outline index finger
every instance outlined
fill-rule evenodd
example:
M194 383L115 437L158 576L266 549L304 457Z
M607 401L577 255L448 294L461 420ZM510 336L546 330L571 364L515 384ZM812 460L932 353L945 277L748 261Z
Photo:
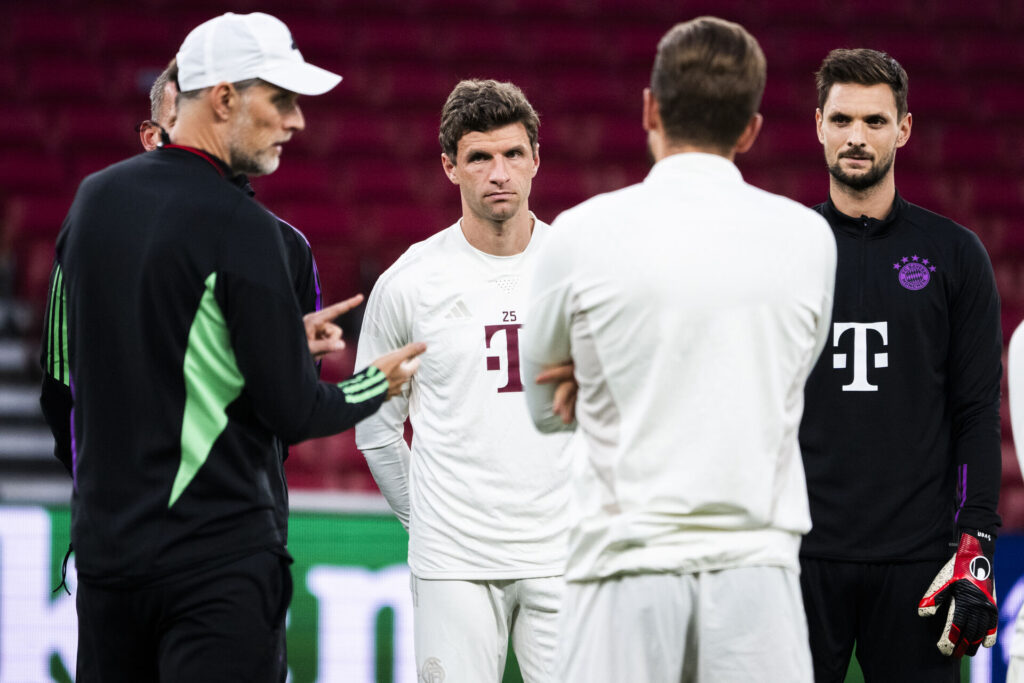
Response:
M555 383L572 380L574 379L574 364L569 364L561 365L548 368L539 373L535 379L536 384Z
M364 298L363 294L358 294L354 296L326 307L317 312L312 315L316 320L331 320L347 312L360 304Z
M427 350L427 344L423 342L411 342L397 351L407 361L412 359L420 355Z

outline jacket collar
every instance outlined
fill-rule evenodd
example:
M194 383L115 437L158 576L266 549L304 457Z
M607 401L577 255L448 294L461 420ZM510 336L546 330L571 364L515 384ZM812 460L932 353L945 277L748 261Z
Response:
M163 144L158 149L164 150L180 150L196 156L204 160L208 163L223 177L251 197L256 194L247 176L243 174L233 175L229 166L222 160L218 157L210 153L200 149L187 146L171 144Z
M882 219L876 219L865 216L853 217L839 211L836 207L831 197L821 206L821 212L828 222L835 228L845 233L856 236L865 235L869 237L881 236L892 231L907 204L897 191L891 208L886 217Z

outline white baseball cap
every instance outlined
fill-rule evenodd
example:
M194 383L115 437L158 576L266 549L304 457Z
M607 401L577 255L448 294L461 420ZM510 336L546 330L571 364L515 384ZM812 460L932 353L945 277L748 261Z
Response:
M187 35L177 54L179 91L186 92L212 86L222 82L233 83L254 78L259 78L284 89L303 95L321 95L334 87L341 81L341 76L305 62L295 43L287 26L277 18L265 13L236 14L230 12L200 24Z

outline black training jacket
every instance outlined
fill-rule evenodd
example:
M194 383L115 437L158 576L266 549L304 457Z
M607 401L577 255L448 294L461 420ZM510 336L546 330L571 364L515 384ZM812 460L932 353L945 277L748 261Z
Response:
M828 220L837 241L838 261L830 338L807 382L800 441L806 471L813 528L803 541L802 556L857 561L900 561L948 558L954 551L958 527L995 532L1000 523L996 510L1000 485L1001 443L999 411L1002 343L999 300L989 258L977 235L948 219L905 201L897 194L891 213L883 220L850 217L838 212L831 200L814 208Z
M72 536L80 580L105 585L134 585L264 549L285 550L280 498L284 489L271 483L281 470L275 436L288 443L343 431L376 410L386 397L387 379L373 366L340 385L319 382L308 348L278 221L227 179L224 164L203 152L171 145L114 165L82 181L58 239L43 341L43 411L56 437L56 454L73 473Z

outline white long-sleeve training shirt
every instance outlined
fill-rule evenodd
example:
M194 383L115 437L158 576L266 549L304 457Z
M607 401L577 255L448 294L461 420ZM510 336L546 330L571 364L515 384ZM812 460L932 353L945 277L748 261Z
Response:
M1007 351L1007 370L1008 396L1012 431L1018 463L1024 472L1024 323L1020 323L1012 334ZM1018 613L1010 645L1011 656L1024 658L1024 607Z
M822 216L794 202L747 185L732 162L715 154L685 153L658 161L644 182L587 201L559 216L541 251L529 301L531 320L523 332L524 367L528 376L541 367L573 360L580 389L575 413L586 444L573 472L574 505L566 579L579 581L637 572L688 572L757 565L797 567L800 536L811 527L798 436L805 381L828 335L836 262L835 240ZM526 384L527 397L537 426L552 426L549 387Z
M520 370L519 340L531 317L526 304L528 281L541 242L548 237L551 227L535 219L530 243L522 254L504 257L489 255L470 246L458 223L411 247L379 279L369 298L357 351L358 368L386 352L415 340L428 344L406 394L390 399L375 415L356 426L356 443L366 456L383 493L401 515L404 471L394 451L404 449L403 426L408 415L414 434L408 467L409 565L415 576L427 579L509 579L561 575L567 550L568 458L564 447L569 435L543 435L533 426L522 395L523 386L533 381ZM392 476L383 475L381 459L393 462Z

